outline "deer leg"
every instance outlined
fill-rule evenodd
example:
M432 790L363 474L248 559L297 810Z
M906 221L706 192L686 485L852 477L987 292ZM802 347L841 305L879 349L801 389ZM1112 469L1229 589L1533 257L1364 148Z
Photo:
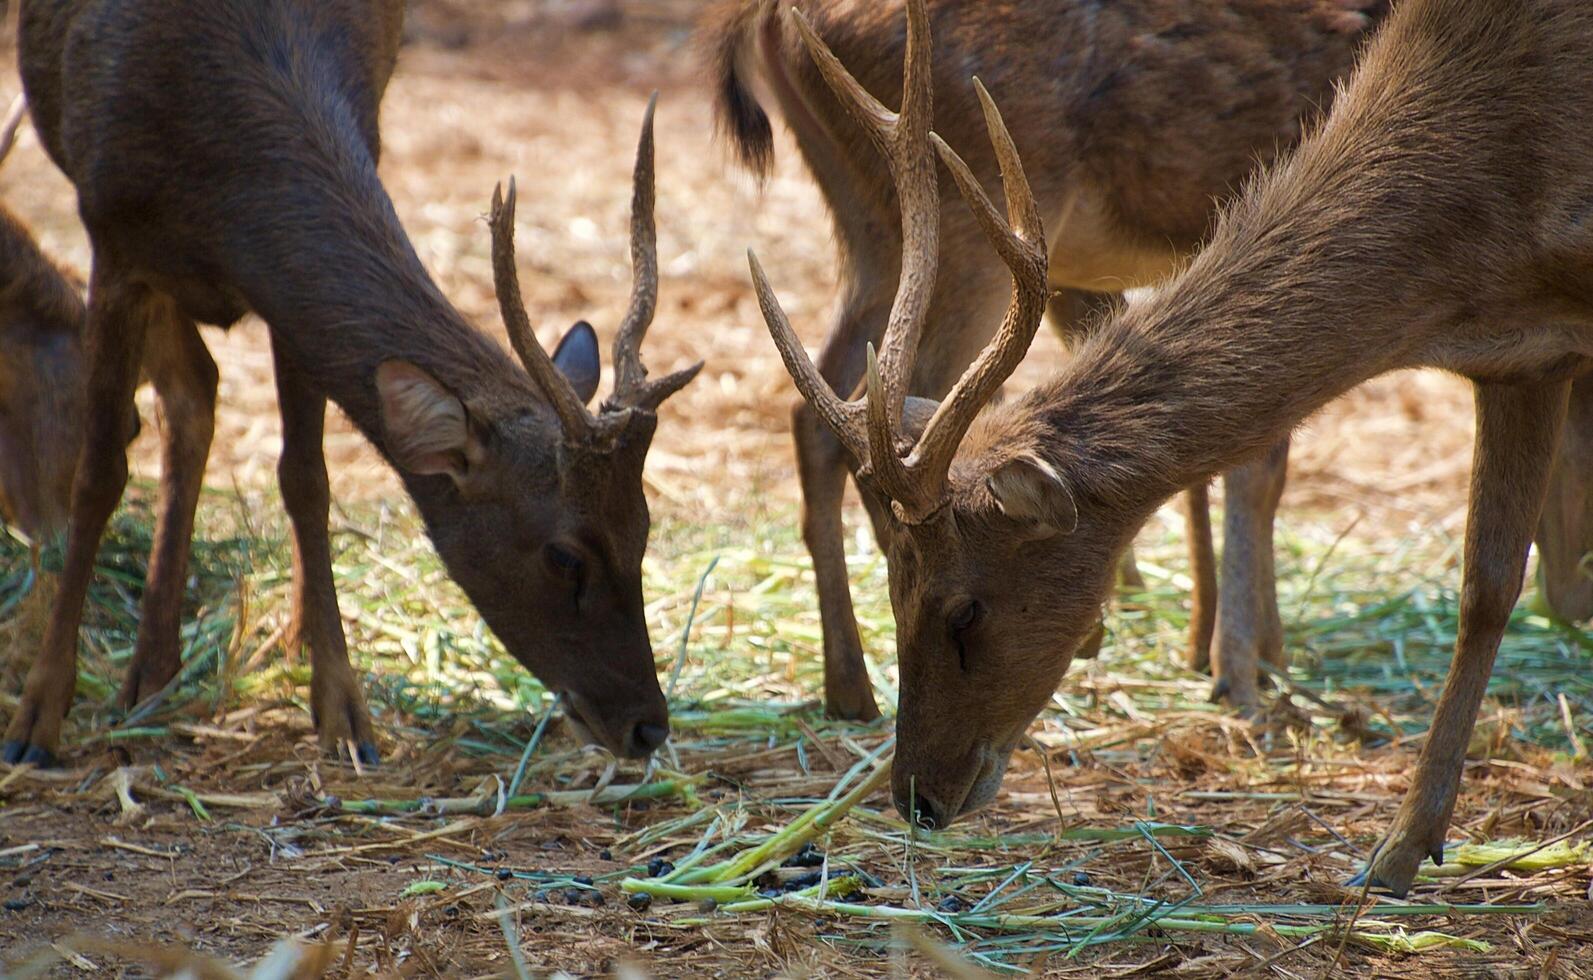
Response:
M1136 553L1134 547L1131 543L1119 558L1118 575L1119 585L1124 589L1132 592L1143 591L1146 587L1146 582L1138 567Z
M1247 712L1259 706L1260 661L1281 667L1283 636L1277 602L1273 542L1273 523L1286 480L1289 442L1285 439L1262 456L1225 474L1225 538L1212 657L1214 700L1225 700L1230 706Z
M308 646L311 665L311 710L321 749L329 755L356 759L364 765L377 765L379 754L361 683L350 663L332 574L329 529L330 490L323 449L324 419L327 401L276 343L272 343L284 443L278 469L280 488L293 530L293 602L288 637L289 644Z
M1470 738L1502 636L1521 590L1533 531L1541 512L1567 403L1568 383L1516 385L1478 383L1476 387L1477 416L1474 461L1464 555L1460 619L1456 653L1412 782L1388 834L1372 855L1368 867L1352 884L1370 883L1404 896L1424 856L1441 865L1445 838L1454 807Z
M793 427L802 492L802 533L813 562L818 593L823 633L826 713L832 717L866 722L879 716L865 662L851 597L846 557L843 499L849 468L845 449L822 425L804 401L793 411Z
M1546 503L1536 534L1539 556L1538 570L1540 590L1548 607L1557 617L1572 623L1593 619L1593 374L1573 383L1568 413L1550 482Z
M1216 625L1216 610L1218 591L1215 554L1210 520L1209 489L1204 483L1187 489L1184 495L1187 543L1189 551L1192 587L1187 663L1191 670L1204 671L1210 666L1212 640Z
M212 438L217 381L217 369L194 323L181 315L163 298L158 315L151 320L145 346L144 367L156 391L164 423L164 437L160 503L134 655L117 701L127 710L161 691L180 669L180 623L196 510Z
M826 714L834 718L867 722L879 717L852 603L846 557L843 505L847 479L856 462L801 398L793 407L792 426L802 497L801 531L813 562L822 623ZM824 379L838 392L852 393L864 374L866 344L884 329L890 296L872 297L867 287L846 296L816 364ZM883 515L864 491L862 495L878 533ZM863 283L885 282L883 277L868 276Z
M152 299L145 288L126 282L97 260L92 274L84 341L87 372L85 431L74 483L64 566L43 643L26 677L19 705L0 744L0 761L53 766L61 727L75 688L78 628L102 533L123 492L128 475L126 451L147 323L145 306Z

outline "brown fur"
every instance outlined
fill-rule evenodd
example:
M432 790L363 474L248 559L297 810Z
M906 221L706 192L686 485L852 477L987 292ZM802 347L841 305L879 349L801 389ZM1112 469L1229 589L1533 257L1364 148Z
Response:
M1456 660L1405 803L1368 869L1371 880L1403 893L1424 856L1440 857L1469 737L1501 636L1518 595L1576 377L1582 401L1593 365L1593 167L1593 136L1584 125L1593 84L1593 9L1577 0L1406 0L1396 8L1322 126L1225 210L1208 245L1181 274L1104 325L1055 379L982 417L960 447L945 508L932 522L890 528L888 551L902 675L895 782L898 805L909 809L911 786L941 824L990 800L1015 742L1046 700L1093 625L1118 555L1146 517L1179 489L1259 456L1332 398L1385 371L1422 366L1449 369L1475 381L1479 416ZM990 492L990 475L1037 454L1058 477L1053 486L1077 508L1076 530L1039 539L1005 516ZM982 610L973 628L949 632L946 615L972 597ZM1593 459L1560 463L1580 475L1593 471Z
M988 184L996 173L968 76L977 73L1002 107L1041 205L1051 243L1051 281L1070 301L1052 303L1055 324L1075 340L1101 301L1080 300L1146 284L1166 275L1210 233L1218 201L1231 197L1251 170L1297 141L1306 122L1331 101L1331 81L1347 71L1366 32L1386 13L1387 3L1346 0L1143 0L1109 5L1072 0L1021 3L932 0L936 128ZM778 105L835 217L841 260L841 302L818 367L837 392L852 392L861 378L865 343L879 342L901 263L893 187L872 146L821 81L778 0L735 0L715 7L706 29L718 74L720 121L750 168L766 171L772 152L768 122L750 87L761 78ZM1195 489L1190 539L1196 584L1191 629L1191 658L1204 661L1218 620L1224 620L1215 658L1219 689L1238 705L1256 701L1255 660L1281 657L1281 634L1258 624L1278 620L1276 608L1252 607L1250 596L1271 593L1271 511L1257 504L1241 523L1249 538L1228 541L1221 612L1202 487ZM856 463L799 403L793 421L804 499L803 532L815 563L824 627L827 706L833 715L867 718L876 715L848 592L840 509L845 467ZM917 395L941 397L989 338L1006 297L1006 269L984 245L966 210L954 202L942 211L939 277L911 385ZM906 37L900 3L805 0L798 5L838 57L875 96L895 106ZM1229 500L1246 501L1244 475L1229 483ZM1282 471L1260 474L1262 482L1281 483Z
M376 175L379 103L395 63L403 4L395 0L27 0L21 11L21 71L43 145L76 186L94 257L86 333L88 421L74 492L65 570L49 629L5 738L5 760L49 761L72 695L78 621L100 534L126 483L125 414L141 364L150 372L168 422L161 509L138 643L120 700L128 707L158 691L179 669L177 627L193 515L211 433L216 377L195 323L229 324L251 309L270 325L284 424L282 493L294 527L295 636L309 646L314 672L311 703L323 747L375 761L373 730L344 642L327 549L328 483L320 444L326 401L335 401L399 470L446 565L511 653L552 687L568 693L575 715L617 754L646 755L667 735L667 710L657 681L643 615L640 566L649 527L640 471L656 425L655 405L604 414L606 438L600 447L567 430L524 369L454 311L421 266ZM388 414L394 403L383 377L424 378L431 412ZM413 459L404 448L438 443L402 428L465 417L447 451Z
M39 543L50 540L64 530L82 420L82 333L85 311L77 285L41 252L28 229L8 211L0 206L0 517Z

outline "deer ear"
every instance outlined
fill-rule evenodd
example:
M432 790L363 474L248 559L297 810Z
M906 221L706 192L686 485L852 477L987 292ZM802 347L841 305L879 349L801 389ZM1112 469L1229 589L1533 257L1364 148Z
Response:
M1053 465L1035 453L1026 452L1006 460L987 477L987 487L1003 514L1010 518L1032 525L1040 537L1072 533L1077 527L1079 518L1076 502L1070 489Z
M584 320L574 324L561 340L552 357L553 364L568 380L580 401L584 404L589 402L597 390L601 371L598 340L594 328Z
M937 400L915 396L909 396L905 399L901 429L902 433L912 444L916 444L941 404Z
M380 398L386 450L403 470L420 475L446 474L459 483L466 477L471 437L468 414L463 403L431 375L413 364L396 360L382 363L376 371L376 384Z

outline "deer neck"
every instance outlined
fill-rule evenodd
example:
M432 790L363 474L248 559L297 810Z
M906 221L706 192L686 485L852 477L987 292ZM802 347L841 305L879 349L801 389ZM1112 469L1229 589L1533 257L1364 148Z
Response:
M1477 307L1481 293L1461 286L1495 281L1522 256L1475 248L1477 241L1510 241L1519 213L1496 189L1507 163L1486 147L1487 127L1472 128L1468 142L1432 120L1463 118L1451 107L1422 105L1398 93L1398 76L1357 87L1336 116L1293 158L1264 178L1223 216L1211 242L1178 277L1130 305L1086 342L1064 372L1013 406L1012 433L1031 435L1080 499L1125 539L1168 497L1262 453L1333 398L1385 371L1446 361L1460 331L1489 317Z
M380 449L384 439L374 375L379 364L391 360L406 360L431 374L472 409L510 413L538 403L527 375L494 340L472 327L439 290L417 256L377 175L375 154L356 106L335 86L322 85L287 93L303 117L269 121L263 128L280 163L259 168L230 190L235 218L223 260L226 274L270 327L273 340L322 393L338 404Z

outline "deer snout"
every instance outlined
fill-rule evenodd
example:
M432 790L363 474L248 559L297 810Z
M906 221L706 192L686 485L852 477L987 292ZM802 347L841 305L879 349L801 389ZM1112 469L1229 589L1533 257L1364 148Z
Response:
M997 794L1006 768L1006 753L981 743L959 757L956 753L931 754L932 763L918 766L907 763L899 756L893 776L893 800L898 811L906 821L928 829L942 829L991 802Z
M893 777L893 800L899 814L910 824L933 830L947 827L962 814L968 789L974 780L977 763L961 762L922 767L904 766L900 756Z
M666 742L670 733L667 707L659 693L631 699L613 698L591 698L574 691L567 693L572 712L579 726L594 740L619 758L644 759Z
M668 738L670 732L667 722L662 724L651 722L639 722L632 728L629 739L627 756L633 758L644 758L663 745Z
M899 814L909 823L931 830L945 828L951 821L951 817L946 808L931 794L921 791L914 791L907 796L895 795L895 804Z
M10 525L38 543L48 543L65 532L68 518L66 503L70 495L70 480L63 486L46 485L46 480L37 470L7 451L4 440L0 440L0 453L5 453L5 458L0 458L0 521Z

